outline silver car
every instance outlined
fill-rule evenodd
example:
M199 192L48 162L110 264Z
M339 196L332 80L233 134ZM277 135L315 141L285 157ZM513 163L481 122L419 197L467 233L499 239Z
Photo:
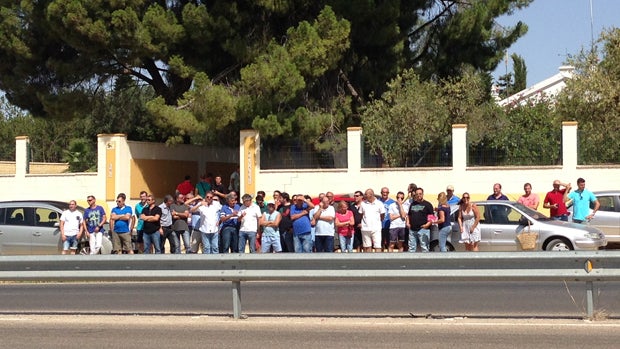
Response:
M620 243L620 190L613 190L611 191L599 191L593 192L600 204L600 208L593 218L588 224L598 228L603 231L609 244L608 248L612 245L617 248ZM572 206L568 209L572 212ZM591 204L591 209L593 208L593 204Z
M524 231L538 232L538 237L535 250L557 251L570 250L596 250L606 246L607 241L602 231L594 227L570 222L555 221L538 212L516 202L504 201L482 201L476 203L480 213L481 240L479 244L479 251L520 251L521 247L517 239L517 234ZM451 211L452 229L447 245L449 250L465 251L465 245L458 242L460 238L460 233L457 220L458 207L454 206ZM438 251L438 233L435 227L431 233L431 249Z
M0 202L0 255L24 255L59 254L62 248L62 243L60 238L59 221L62 212L69 208L68 203L55 201L13 201L11 202ZM112 248L111 241L104 236L101 252L103 254L110 254ZM88 241L83 239L78 246L78 253L87 254L89 250ZM83 213L84 209L78 206L78 210Z

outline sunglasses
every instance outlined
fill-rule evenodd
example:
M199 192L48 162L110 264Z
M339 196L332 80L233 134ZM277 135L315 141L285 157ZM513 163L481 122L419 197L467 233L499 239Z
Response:
M464 196L463 199L470 199L470 197L468 196Z

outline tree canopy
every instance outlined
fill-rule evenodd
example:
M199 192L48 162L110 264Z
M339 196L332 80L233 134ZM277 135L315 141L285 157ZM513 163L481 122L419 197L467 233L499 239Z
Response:
M620 29L614 28L603 33L599 39L601 50L584 51L568 62L575 66L574 77L567 81L567 87L557 96L556 111L565 120L577 121L579 129L579 153L578 159L580 164L613 163L618 163L620 159Z
M377 1L321 0L215 0L211 1L181 0L154 1L138 0L84 0L16 1L0 0L0 86L10 102L36 116L57 118L111 116L92 109L99 104L92 102L107 98L119 89L149 87L155 97L146 105L158 133L173 142L234 142L239 129L255 127L267 138L285 136L303 140L318 149L337 147L340 134L345 127L360 124L358 109L375 96L385 92L388 82L406 69L414 69L423 81L445 79L460 75L463 64L488 72L495 68L508 47L524 34L527 28L522 22L509 29L495 25L494 19L528 5L532 0L481 0L466 2L455 0L399 0Z

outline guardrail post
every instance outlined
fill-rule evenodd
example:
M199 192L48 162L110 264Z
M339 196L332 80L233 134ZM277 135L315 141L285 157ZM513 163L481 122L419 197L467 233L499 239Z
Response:
M232 281L232 285L233 307L233 315L234 319L240 319L241 317L241 281L235 280L236 281Z
M593 282L591 281L586 281L586 305L587 315L588 319L592 319L594 311L593 310Z

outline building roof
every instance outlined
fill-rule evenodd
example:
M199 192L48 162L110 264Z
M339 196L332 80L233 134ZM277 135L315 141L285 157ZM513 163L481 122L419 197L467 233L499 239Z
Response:
M574 66L561 66L558 73L532 86L514 94L498 102L499 106L519 105L523 105L528 102L535 102L544 98L554 98L566 85L567 79L573 78Z

